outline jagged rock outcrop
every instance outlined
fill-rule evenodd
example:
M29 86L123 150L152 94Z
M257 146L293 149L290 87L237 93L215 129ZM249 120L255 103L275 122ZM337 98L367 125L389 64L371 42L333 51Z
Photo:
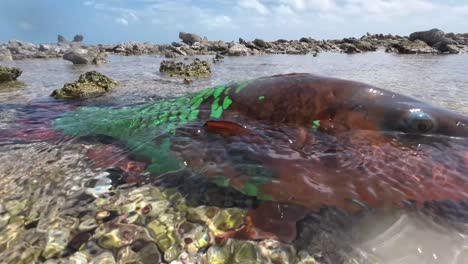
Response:
M4 82L13 81L17 79L22 73L22 72L20 69L16 68L12 68L0 66L0 83Z
M51 96L62 99L81 99L95 97L100 96L106 93L116 87L118 83L107 77L95 71L83 73L79 78L78 81L72 83L68 83L64 85L61 89L54 90Z

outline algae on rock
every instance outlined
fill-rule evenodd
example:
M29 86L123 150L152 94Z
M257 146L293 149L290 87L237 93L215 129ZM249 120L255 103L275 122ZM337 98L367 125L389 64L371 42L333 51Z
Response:
M0 66L0 83L4 82L13 81L17 79L22 73L22 72L20 69L16 68L10 68L2 66Z
M190 64L185 64L181 62L168 61L164 60L161 62L159 72L166 73L173 77L173 76L188 77L205 78L211 75L211 69L209 63L205 61L201 61L201 60L197 58Z
M85 73L80 76L78 81L71 83L65 84L63 88L54 90L51 96L58 98L65 99L79 99L99 96L107 92L116 87L118 83L107 77L95 71L91 71Z

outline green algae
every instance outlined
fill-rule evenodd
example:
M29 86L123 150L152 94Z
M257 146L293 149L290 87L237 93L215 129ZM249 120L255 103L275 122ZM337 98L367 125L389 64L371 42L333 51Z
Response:
M61 89L54 90L51 96L56 98L67 99L74 99L87 98L92 97L99 96L111 90L116 87L118 83L107 77L95 71L83 73L79 78L78 81L72 83L68 83L64 85Z

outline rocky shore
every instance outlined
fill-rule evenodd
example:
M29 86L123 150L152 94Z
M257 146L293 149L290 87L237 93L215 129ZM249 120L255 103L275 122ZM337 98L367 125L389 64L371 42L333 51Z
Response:
M338 40L318 40L308 37L304 37L298 40L289 40L281 39L269 42L258 38L250 41L240 38L238 42L212 41L192 33L179 32L179 37L181 41L168 44L139 43L130 41L113 45L102 44L96 45L87 45L83 42L84 36L76 35L72 41L67 41L63 36L59 35L56 43L48 44L35 44L17 40L11 40L7 43L0 44L0 60L17 60L29 58L54 58L61 57L75 64L99 64L106 63L107 54L133 55L150 54L162 55L168 58L196 55L208 55L241 56L267 54L293 54L300 55L311 54L315 55L321 52L340 52L352 54L375 51L379 49L383 49L388 52L407 54L456 54L468 52L468 34L446 33L438 29L433 29L427 31L415 32L407 36L375 34L367 34L359 38L346 38Z

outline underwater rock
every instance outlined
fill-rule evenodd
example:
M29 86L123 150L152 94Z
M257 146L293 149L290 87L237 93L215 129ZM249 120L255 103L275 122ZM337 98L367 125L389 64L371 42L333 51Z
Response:
M0 66L0 83L2 82L13 81L17 79L22 73L22 72L20 69L16 68L11 68Z
M170 74L168 75L172 76L193 77L202 78L208 77L211 73L211 69L209 63L196 58L191 64L185 64L182 62L177 63L173 61L168 61L164 60L161 62L159 71L163 73Z
M203 263L212 264L222 264L226 263L239 264L254 264L267 263L267 259L265 259L261 256L257 247L255 243L250 241L242 241L238 240L228 239L227 244L213 246L208 249L204 259Z
M51 96L58 98L65 99L80 99L94 97L102 95L107 92L116 87L118 83L107 77L95 71L85 73L80 76L78 81L71 83L65 84L63 88L54 90Z
M49 259L53 257L57 257L60 256L66 247L69 239L70 237L70 231L67 229L50 229L47 233L47 242L43 252L42 251L42 255L45 259Z

